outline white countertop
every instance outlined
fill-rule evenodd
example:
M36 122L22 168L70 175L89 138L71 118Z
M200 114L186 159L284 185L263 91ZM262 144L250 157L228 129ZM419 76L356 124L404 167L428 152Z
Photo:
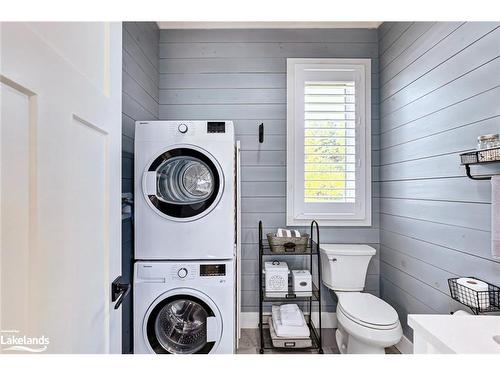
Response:
M413 328L416 333L443 353L481 353L500 354L500 316L468 316L413 314L408 314L408 325Z

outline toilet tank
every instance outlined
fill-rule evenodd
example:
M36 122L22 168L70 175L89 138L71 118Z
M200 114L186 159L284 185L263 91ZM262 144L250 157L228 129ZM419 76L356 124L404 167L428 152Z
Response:
M361 291L364 289L368 265L371 258L375 255L376 251L373 247L367 245L357 244L322 244L320 249L322 276L323 282L330 289L336 291Z

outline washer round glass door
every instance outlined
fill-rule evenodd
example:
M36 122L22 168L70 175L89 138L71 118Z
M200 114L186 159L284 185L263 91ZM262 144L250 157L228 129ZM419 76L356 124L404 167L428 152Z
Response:
M168 297L157 304L151 311L145 323L146 336L150 346L155 353L162 354L205 354L210 352L216 344L216 340L214 336L220 337L217 319L215 316L214 309L201 299L192 295L184 294L179 294Z
M167 150L153 160L144 175L143 182L144 193L147 201L154 210L161 215L174 220L181 221L195 220L209 213L217 204L223 192L223 176L221 168L215 159L208 153L193 146L184 146Z

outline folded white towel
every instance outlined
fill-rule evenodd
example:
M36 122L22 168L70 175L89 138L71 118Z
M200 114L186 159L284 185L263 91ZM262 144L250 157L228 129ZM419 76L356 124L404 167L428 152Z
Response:
M302 312L296 304L288 304L286 305L280 305L280 314L282 325L287 326L304 326L304 318Z
M272 316L273 326L275 329L277 336L281 337L296 338L302 338L310 336L310 332L308 327L303 316L302 317L303 321L303 325L299 326L287 326L282 324L280 310L279 306L272 306Z
M277 231L276 236L279 237L301 237L300 232L296 230L291 230L280 228Z
M295 327L299 327L303 326L303 321L301 317L294 314L290 314L289 312L281 313L281 317L282 325L287 326Z
M491 247L492 257L495 258L500 259L500 175L492 176L491 183L492 190L491 199Z
M280 310L280 312L287 311L300 311L300 309L297 304L284 304L279 306Z

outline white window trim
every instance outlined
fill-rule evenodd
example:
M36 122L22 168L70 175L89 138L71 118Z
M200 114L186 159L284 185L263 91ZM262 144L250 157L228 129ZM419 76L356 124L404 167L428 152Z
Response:
M371 59L328 59L288 58L287 63L287 200L287 226L308 225L314 218L322 226L372 226L371 151ZM356 217L348 218L345 214L325 213L298 213L294 202L298 193L303 197L304 192L295 190L297 180L296 171L297 155L304 150L296 150L296 117L295 113L296 101L295 92L296 68L301 65L318 65L328 67L341 65L358 70L364 77L364 99L361 103L356 117L357 140L356 145L364 145L363 150L356 149L356 159L358 168L357 177L361 180L357 183L361 186L358 202L363 206L360 212Z

